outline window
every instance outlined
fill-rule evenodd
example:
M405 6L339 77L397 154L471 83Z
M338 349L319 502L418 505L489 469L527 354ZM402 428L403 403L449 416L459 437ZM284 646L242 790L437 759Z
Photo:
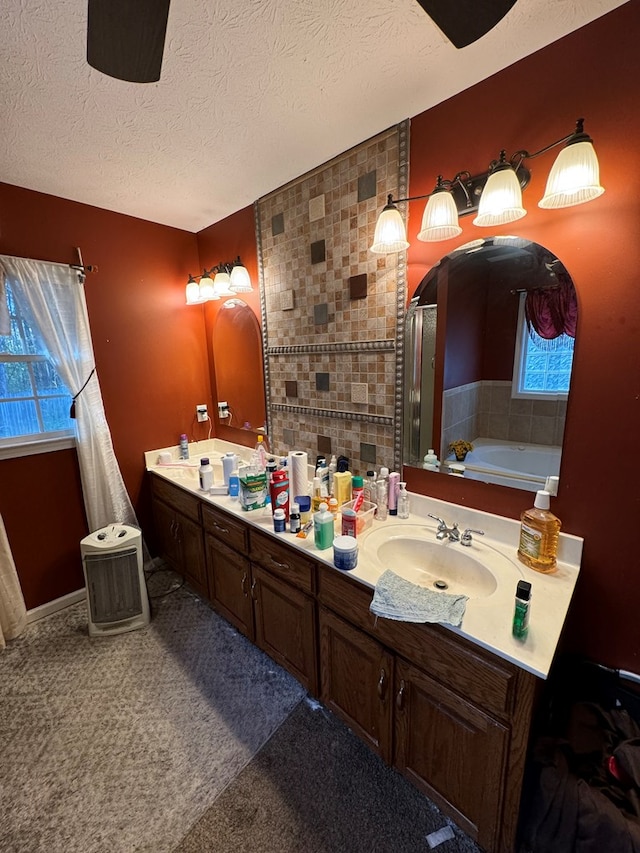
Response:
M522 293L520 301L512 389L512 397L517 398L542 399L566 399L569 391L575 339L565 333L550 341L541 338L533 328L529 329L526 322L524 308L526 294Z
M40 446L43 440L66 438L74 436L74 422L70 417L71 394L62 382L37 335L21 312L15 300L9 282L5 284L11 327L11 335L0 335L0 449L11 446L39 443L38 452L46 448Z

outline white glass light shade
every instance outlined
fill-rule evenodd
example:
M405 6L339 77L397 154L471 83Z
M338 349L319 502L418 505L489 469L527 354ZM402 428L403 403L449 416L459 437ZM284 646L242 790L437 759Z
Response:
M233 292L230 288L230 275L226 272L217 272L213 280L215 297L217 299L221 298L222 296L233 295Z
M376 224L373 243L370 249L372 253L387 254L402 251L408 248L409 244L406 238L405 226L399 211L394 205L386 205L380 215Z
M190 278L186 286L186 304L198 304L201 302L200 293L200 289L197 281L190 277Z
M457 236L463 231L458 222L458 212L453 198L449 191L437 191L429 198L423 214L421 229L417 236L418 240L426 242L434 242L449 239Z
M559 208L577 205L599 197L605 191L599 182L599 165L596 153L590 140L567 145L558 155L549 175L544 196L538 204L542 209Z
M481 194L478 213L472 224L482 227L493 227L502 225L519 219L526 215L526 211L522 206L522 191L516 174L512 167L496 169L489 177Z
M214 283L208 274L201 277L199 288L200 294L200 301L207 301L217 299L220 297L215 293Z
M230 276L230 288L234 293L249 292L253 290L250 277L248 271L244 266L236 264L232 269Z

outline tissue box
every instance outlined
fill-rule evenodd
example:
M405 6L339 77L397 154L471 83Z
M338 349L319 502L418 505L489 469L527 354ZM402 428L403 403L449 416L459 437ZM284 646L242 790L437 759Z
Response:
M377 509L377 504L364 501L356 514L356 534L358 535L368 528L372 526L375 513ZM355 500L352 500L343 504L341 509L354 509Z
M267 488L267 480L266 473L248 474L240 477L240 501L242 509L248 511L266 506Z

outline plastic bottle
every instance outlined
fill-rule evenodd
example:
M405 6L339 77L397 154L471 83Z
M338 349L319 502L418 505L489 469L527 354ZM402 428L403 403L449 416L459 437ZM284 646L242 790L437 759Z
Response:
M365 500L370 503L376 503L376 494L375 487L376 475L374 470L368 470L366 474L366 478L364 482Z
M388 511L388 493L387 495L388 482L386 478L379 478L376 483L376 499L377 509L375 517L378 521L384 521L387 519Z
M388 514L393 516L397 515L397 501L399 488L400 474L396 472L389 473L388 502Z
M238 458L236 454L232 452L227 452L222 458L223 476L225 485L229 486L229 480L234 471L236 471L238 467Z
M185 460L189 458L188 438L186 434L181 434L179 441L179 452L180 458Z
M266 471L267 455L264 443L264 436L260 434L257 438L256 444L254 450L254 462L260 471Z
M328 506L326 502L321 502L319 510L313 515L314 527L314 540L316 548L320 550L324 550L332 546L334 535L334 520L333 516L328 510Z
M320 478L321 484L321 495L326 499L330 496L329 481L329 469L325 459L321 461L316 470L316 476Z
M531 588L531 583L521 580L517 585L515 600L515 606L512 627L512 632L513 636L519 639L523 639L527 636L529 619Z
M314 513L318 511L321 503L323 502L323 497L321 491L321 481L320 477L313 477L312 485L311 508L312 512Z
M214 480L213 468L210 463L210 459L205 457L200 460L199 477L200 489L207 492L212 488Z
M289 513L289 479L286 470L282 470L273 472L269 486L269 491L271 502L272 510L282 509L285 514L285 519L288 519Z
M286 524L285 511L280 508L276 508L273 514L274 531L278 533L281 532L285 532L286 528Z
M559 519L549 511L550 499L549 493L543 490L537 491L533 508L524 511L521 515L521 527L519 545L517 555L520 561L534 570L544 573L553 573L556 569L556 564L559 534L561 523Z
M361 508L362 503L365 499L364 484L362 476L358 475L354 475L352 478L352 499L358 503L353 506L356 511Z
M434 450L430 448L425 456L424 456L422 468L428 470L439 471L439 462Z
M329 476L329 494L335 496L334 485L334 476L337 470L337 457L333 454L330 461L328 468Z
M301 521L298 503L294 502L291 504L291 508L289 518L289 526L290 532L294 534L298 533L301 527Z
M240 488L240 480L238 471L236 469L229 477L228 489L229 497L233 500L238 500L239 496Z
M334 483L334 494L340 506L345 503L351 500L352 494L352 476L349 471L341 472L335 472L333 483Z
M406 482L399 482L399 490L397 504L397 514L399 518L408 520L410 512L410 505L409 496L406 490Z

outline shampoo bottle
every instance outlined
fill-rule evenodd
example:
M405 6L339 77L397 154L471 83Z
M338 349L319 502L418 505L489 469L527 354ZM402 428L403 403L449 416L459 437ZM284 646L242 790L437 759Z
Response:
M555 571L558 545L558 540L561 523L559 519L549 511L550 497L548 492L541 490L537 492L533 508L524 511L521 515L521 528L519 544L517 555L520 561L532 569L544 573L551 573Z
M319 510L313 515L314 529L314 540L316 548L320 550L324 550L332 546L334 535L334 519L332 514L328 510L328 506L325 502L321 502Z

